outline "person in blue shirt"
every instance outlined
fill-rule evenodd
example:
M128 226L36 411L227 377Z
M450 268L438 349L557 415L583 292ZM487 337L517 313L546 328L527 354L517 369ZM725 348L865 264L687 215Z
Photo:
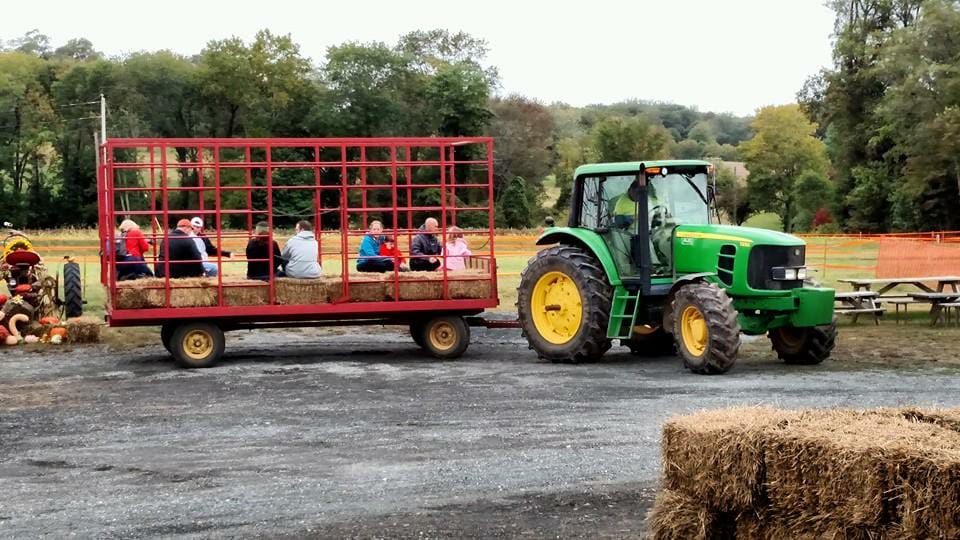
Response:
M358 255L357 266L357 270L361 272L386 272L393 271L394 265L392 258L380 256L381 247L385 240L383 234L383 227L381 221L375 220L370 222L368 232L362 239Z

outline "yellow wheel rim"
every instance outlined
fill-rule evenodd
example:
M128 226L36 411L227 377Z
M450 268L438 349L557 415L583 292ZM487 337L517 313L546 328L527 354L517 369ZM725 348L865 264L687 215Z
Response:
M192 330L185 335L182 342L182 348L186 357L194 361L201 361L206 359L212 352L214 348L214 340L211 334L203 330Z
M429 339L432 346L437 350L444 351L451 349L456 345L457 339L457 331L453 325L447 322L439 322L431 327L429 333Z
M688 306L684 310L681 316L681 328L682 340L687 351L696 356L702 356L707 347L709 338L709 331L703 313L697 308L693 306Z
M582 299L581 294L572 278L563 272L555 271L542 275L535 285L531 300L531 309L533 321L537 330L544 339L553 344L565 344L574 338L579 331L583 315Z

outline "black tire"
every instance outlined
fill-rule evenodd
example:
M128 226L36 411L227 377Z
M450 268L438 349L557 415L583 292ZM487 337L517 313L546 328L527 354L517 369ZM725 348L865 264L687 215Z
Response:
M573 363L598 360L611 346L611 341L607 336L607 328L610 317L613 289L599 263L589 254L580 248L572 246L554 246L541 251L530 261L522 273L518 293L517 307L523 335L528 341L530 348L536 351L540 358L552 361ZM564 343L554 343L545 338L535 323L533 303L534 290L539 280L551 272L561 272L574 282L579 293L581 302L580 325L575 334Z
M171 335L170 346L171 352L177 365L186 368L206 368L214 366L222 357L225 347L225 337L221 328L213 324L201 322L187 322L177 326Z
M162 344L167 351L172 354L171 344L173 336L173 334L177 328L176 323L165 323L161 328L161 340Z
M467 350L470 340L470 329L463 318L459 316L437 316L422 323L420 327L420 341L424 349L433 356L439 359L452 359L460 357Z
M644 335L636 335L631 339L625 339L621 340L621 345L628 347L632 355L640 357L653 357L672 356L676 355L676 344L674 336L664 331L661 327L657 327L652 333Z
M821 363L830 356L836 344L837 328L837 322L835 317L832 324L805 328L780 328L771 330L768 334L773 349L781 360L788 364L801 365L813 365Z
M409 329L411 337L418 347L425 348L424 335L424 329L425 321L418 320L413 322L409 324Z
M63 292L64 314L66 318L72 318L79 317L83 314L82 283L81 269L79 264L75 262L66 262L63 267Z
M740 328L732 301L725 291L714 285L701 282L683 286L676 294L673 303L673 327L677 349L687 369L697 374L717 374L724 373L733 367L736 361L740 343ZM696 311L705 323L706 333L703 350L698 352L689 348L686 342L684 332L685 325L683 315L690 308L696 318ZM691 340L698 341L691 335Z

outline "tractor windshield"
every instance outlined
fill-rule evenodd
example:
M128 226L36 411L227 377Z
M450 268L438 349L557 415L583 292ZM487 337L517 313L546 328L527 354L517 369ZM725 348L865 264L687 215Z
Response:
M689 224L707 224L709 220L709 206L707 202L707 188L708 182L706 173L687 174L681 173L672 173L665 176L657 175L650 178L649 201L651 225L655 225L656 221L670 221L672 225Z

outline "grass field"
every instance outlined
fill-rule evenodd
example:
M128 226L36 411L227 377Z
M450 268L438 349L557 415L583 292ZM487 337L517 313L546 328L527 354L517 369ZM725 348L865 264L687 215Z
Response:
M104 293L99 283L100 273L96 232L92 230L57 230L53 231L32 231L28 233L49 267L55 272L60 272L62 258L67 255L77 258L83 269L87 310L91 315L103 315ZM859 277L873 277L878 255L878 241L842 238L812 237L807 239L807 262L815 271L814 278L826 285L845 290L850 286L837 282L840 278ZM519 274L536 251L534 234L500 234L495 237L495 251L499 274L500 310L512 311L516 298L516 289L519 283ZM322 239L325 251L323 265L331 272L339 273L341 262L339 253L328 253L339 248L339 234L325 234ZM224 261L224 275L243 276L247 265L241 260ZM246 241L237 237L223 240L224 249L242 253ZM489 251L484 237L468 237L476 255ZM360 238L351 238L350 251L355 254ZM289 232L279 231L276 236L281 239L287 237ZM406 249L406 240L401 238L401 249Z

